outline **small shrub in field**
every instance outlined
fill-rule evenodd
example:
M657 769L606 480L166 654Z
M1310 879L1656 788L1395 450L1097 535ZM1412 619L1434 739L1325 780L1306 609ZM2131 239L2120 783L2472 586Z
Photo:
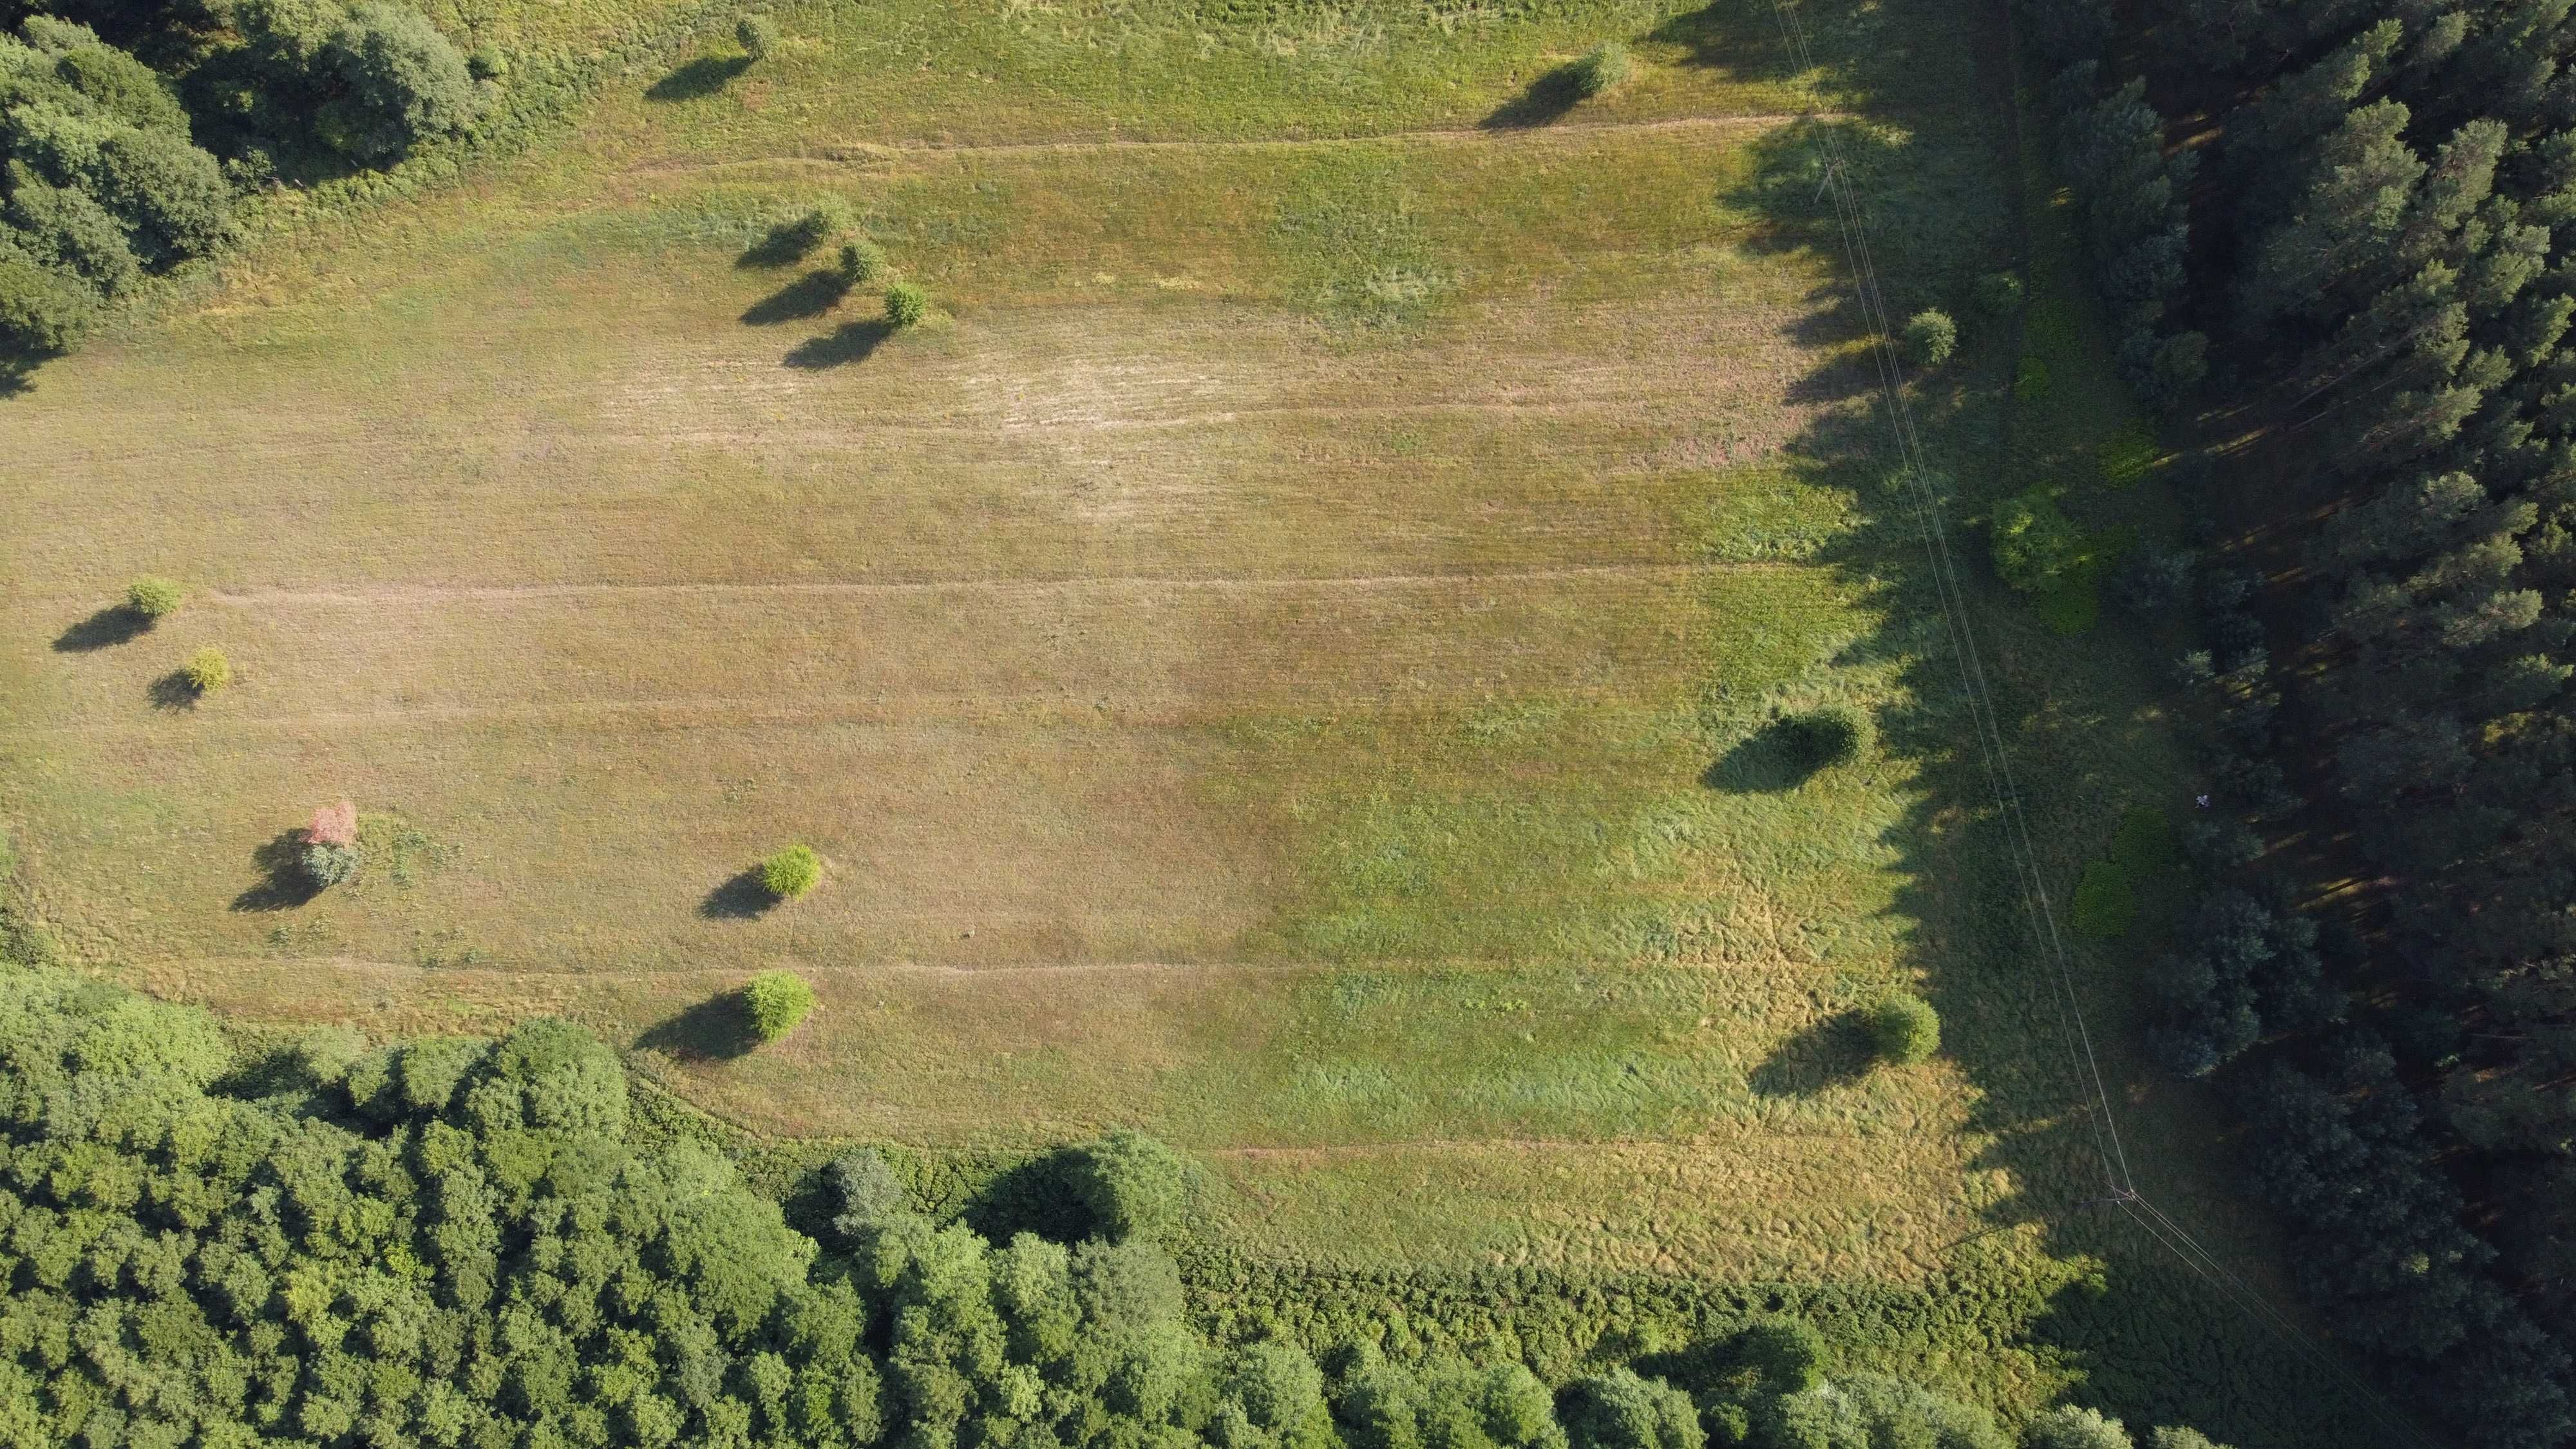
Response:
M1132 1131L1120 1131L1080 1149L1071 1178L1074 1195L1088 1209L1097 1235L1116 1240L1158 1237L1179 1221L1186 1191L1186 1167L1179 1154L1155 1139Z
M1958 337L1956 323L1945 313L1932 308L1914 315L1906 324L1903 333L1903 351L1907 362L1919 367L1935 367L1947 361L1955 353Z
M856 286L870 282L885 274L888 269L886 256L881 248L872 241L863 238L842 244L838 255L837 270L840 280L846 285Z
M1850 704L1829 705L1799 717L1793 724L1800 750L1809 764L1819 769L1859 759L1875 744L1875 729L1868 713Z
M2045 590L2079 566L2085 548L2081 531L2058 508L2046 491L2034 490L2004 501L1997 509L1991 528L1991 552L1998 573L2009 586L2028 593Z
M182 670L191 689L201 695L211 695L224 689L232 681L232 671L227 657L220 648L209 646L197 650Z
M1913 1065L1927 1060L1939 1047L1939 1019L1931 1004L1911 995L1891 996L1870 1009L1867 1020L1873 1046L1880 1059L1898 1065Z
M764 1042L773 1042L784 1036L809 1015L816 1002L810 985L790 971L773 970L757 974L741 989L744 1004L755 1031Z
M796 844L776 852L763 861L760 871L762 886L773 896L781 900L793 900L807 893L819 882L821 866L819 857L808 845Z
M736 28L736 39L749 58L756 62L766 59L775 51L780 39L780 31L775 21L765 15L748 15L739 21Z
M1974 299L1978 310L1988 317L1999 318L2008 317L2019 310L2025 290L2021 278L2012 272L1995 272L1981 277L1975 286Z
M125 606L133 613L146 619L157 620L175 611L184 599L184 588L175 581L160 576L142 576L128 583L125 594Z
M1626 79L1632 68L1630 56L1623 43L1614 40L1602 42L1571 64L1568 73L1572 87L1579 96L1586 98L1597 97Z
M760 259L771 264L790 262L806 256L833 237L849 229L853 222L848 207L834 197L817 203L792 217L774 224L753 250Z
M928 294L917 285L905 282L897 282L889 287L885 295L885 319L896 329L907 329L918 325L926 316L928 309Z
M316 887L327 888L355 878L359 873L362 863L362 854L356 847L314 842L308 842L299 858L303 871Z

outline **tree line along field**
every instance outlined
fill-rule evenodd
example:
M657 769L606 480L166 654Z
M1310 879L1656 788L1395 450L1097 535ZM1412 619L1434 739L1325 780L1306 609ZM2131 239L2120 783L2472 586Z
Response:
M2018 1345L1972 1370L1936 1341L1904 1363L2016 1415L2089 1380L2269 1427L2258 1384L2299 1370L2082 1203L2096 1188L2048 994L1987 810L1918 538L1873 449L1871 372L1816 187L1811 130L1842 127L1892 210L1890 275L1926 303L2013 259L2017 193L1995 37L1937 5L1821 7L1826 71L1790 73L1764 4L1611 5L1515 11L817 6L779 10L780 46L755 65L717 39L612 88L569 135L411 202L279 234L177 304L44 369L7 402L0 785L28 905L74 957L250 1023L347 1022L375 1034L489 1030L543 1012L587 1021L675 1094L773 1142L783 1173L849 1139L977 1165L1130 1124L1200 1154L1226 1189L1207 1236L1248 1259L1351 1271L1502 1266L2029 1301L2095 1337ZM2173 750L2121 651L2059 636L1995 598L2005 696L2063 891L2134 806L2176 804ZM1977 331L1923 403L1970 496L1989 490L2013 338ZM937 305L916 330L878 324L879 282L838 288L824 256L761 259L768 229L817 204L837 208ZM2155 1100L2132 1126L2188 1211L2252 1266L2262 1240L2204 1179L2206 1127L2187 1103ZM774 965L811 979L821 1006L786 1042L744 1054L705 1003ZM369 871L347 889L295 890L286 853L314 807L347 796L368 816ZM1900 988L1941 1010L1947 1050L1925 1066L1868 1070L1849 1013ZM1810 769L1779 721L1833 702L1870 709L1881 744L1856 763ZM1631 37L1638 73L1577 105L1540 77L1606 35ZM789 840L826 861L812 896L758 910L744 873ZM183 579L187 604L139 634L94 623L136 573ZM2127 942L2085 949L2086 1007L2116 1022ZM203 644L228 652L232 687L193 703L163 681Z

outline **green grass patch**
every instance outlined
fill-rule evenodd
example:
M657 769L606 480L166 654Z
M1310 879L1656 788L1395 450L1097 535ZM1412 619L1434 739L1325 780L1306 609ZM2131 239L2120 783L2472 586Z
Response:
M2087 862L2073 897L2072 918L2076 930L2097 939L2115 939L2126 935L2135 919L2137 906L2128 870L2115 860L2096 860Z
M2102 442L2097 452L2097 468L2101 480L2106 486L2125 489L2148 477L2163 454L2151 428L2141 419L2134 419Z

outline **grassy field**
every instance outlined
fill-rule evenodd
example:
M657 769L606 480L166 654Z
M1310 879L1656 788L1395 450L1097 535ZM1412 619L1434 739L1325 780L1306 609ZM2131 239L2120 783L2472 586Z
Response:
M1898 301L1960 305L1976 271L2009 262L2017 192L1986 21L1918 0L1809 6L1829 70L1788 73L1767 5L896 4L784 8L784 53L754 68L718 41L606 97L563 142L351 224L287 232L240 259L206 297L46 368L0 410L13 461L0 480L0 786L26 902L77 957L255 1021L349 1021L375 1033L478 1029L546 1010L598 1023L679 1093L754 1131L1008 1154L1131 1123L1205 1154L1221 1238L1253 1256L1354 1267L1495 1264L1931 1290L1964 1274L2045 1294L2110 1265L2150 1326L1928 1371L2016 1412L2124 1354L2176 1364L2158 1394L2252 1405L2285 1369L2080 1201L2098 1190L2043 974L1989 818L1917 536L1874 448L1869 370L1818 206L1809 127L1841 126L1879 203ZM1997 591L1979 596L2061 895L2134 807L2180 805L2184 780L2126 643L2066 637ZM884 330L876 294L749 258L768 224L824 198L842 203L939 306L918 332ZM1989 326L1921 402L1970 499L2047 452L1997 468L2014 339ZM2132 1124L2184 1212L2257 1264L2261 1240L2208 1184L2192 1104L2148 1100ZM771 964L808 974L823 1008L788 1042L744 1055L712 997ZM1868 1071L1849 1013L1896 987L1939 1005L1950 1050L1925 1067ZM363 880L313 897L288 869L293 829L343 794L369 815ZM1777 721L1835 700L1876 712L1882 749L1821 773L1798 765ZM1599 37L1630 38L1639 74L1579 106L1544 77ZM792 839L828 862L812 898L762 911L743 873ZM585 11L442 15L497 44L578 44ZM196 590L178 615L138 632L111 609L124 579L150 570ZM2088 1006L2117 1022L2135 941L2085 947ZM168 678L202 644L228 650L238 682L193 703Z

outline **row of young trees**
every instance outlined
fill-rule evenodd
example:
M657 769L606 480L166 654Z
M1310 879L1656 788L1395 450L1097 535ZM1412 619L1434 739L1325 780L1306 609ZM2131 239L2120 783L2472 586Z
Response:
M1762 1319L1693 1356L1706 1370L1687 1387L1611 1365L1554 1388L1513 1359L1392 1361L1373 1344L1210 1343L1193 1324L1178 1271L1158 1241L1181 1226L1191 1192L1187 1162L1150 1139L1121 1133L1076 1152L1055 1217L1082 1225L1062 1242L1022 1232L1001 1243L923 1216L882 1158L855 1153L827 1172L834 1212L821 1242L799 1232L705 1147L638 1142L618 1058L578 1026L532 1021L499 1041L423 1040L361 1053L328 1034L278 1057L239 1061L210 1018L66 972L0 967L0 1446L437 1446L441 1449L659 1449L672 1445L848 1449L1704 1449L1712 1441L1777 1449L2009 1449L1987 1413L1897 1379L1831 1373L1817 1334L1796 1319ZM2025 1449L2133 1449L2125 1428L2088 1410L2058 1410L2026 1429ZM2154 1449L2210 1449L2189 1430L2158 1430Z
M301 177L395 161L420 142L469 127L482 109L497 58L470 63L418 10L386 0L207 0L171 5L123 5L94 0L0 1L0 20L15 23L0 39L0 350L43 353L70 345L102 305L128 291L139 279L217 250L230 236L237 196L281 173Z
M2100 290L2125 319L2152 274L2173 336L2211 337L2228 436L2259 430L2271 439L2188 475L2195 508L2263 541L2267 577L2150 557L2131 570L2142 605L2191 608L2208 649L2184 660L2183 681L2200 699L2204 762L2227 823L2205 830L2195 855L2206 890L2156 974L2162 1055L2187 1074L2227 1071L2260 1126L2253 1179L2297 1235L2293 1264L2340 1333L2384 1360L2388 1382L2483 1442L2543 1447L2576 1434L2576 794L2576 612L2576 71L2576 4L2552 0L2017 0L2024 38L2055 70L2065 166L2103 240L2166 217L2148 268L2098 248ZM2369 892L2369 910L2318 917L2295 906L2318 882L2255 871L2265 840L2296 828ZM2180 398L2149 365L2149 393Z

